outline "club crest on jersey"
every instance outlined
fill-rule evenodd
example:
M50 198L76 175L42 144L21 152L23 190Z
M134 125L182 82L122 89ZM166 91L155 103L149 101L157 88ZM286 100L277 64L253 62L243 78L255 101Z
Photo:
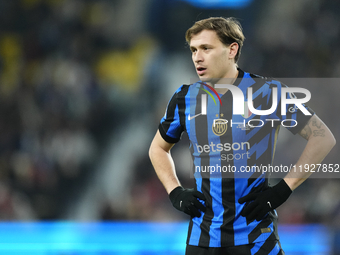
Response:
M228 124L227 126L228 121L225 119L214 119L213 123L212 128L213 133L218 136L221 136L226 133L226 132L228 128Z
M244 114L241 115L245 118L249 118L252 114L253 113L249 110L248 105L248 101L245 101L244 104Z

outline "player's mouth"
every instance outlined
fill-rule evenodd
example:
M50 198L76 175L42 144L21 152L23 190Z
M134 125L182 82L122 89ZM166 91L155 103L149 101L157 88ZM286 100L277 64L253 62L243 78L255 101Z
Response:
M197 70L197 74L201 76L202 75L205 73L207 68L201 67L197 67L196 70Z

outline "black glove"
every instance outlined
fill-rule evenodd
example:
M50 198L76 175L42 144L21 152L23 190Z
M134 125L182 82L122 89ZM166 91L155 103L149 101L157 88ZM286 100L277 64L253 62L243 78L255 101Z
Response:
M184 189L183 187L179 186L178 187L171 191L169 195L169 197L174 207L179 210L184 212L192 217L200 217L202 213L198 210L205 212L206 208L198 199L205 201L205 199L204 195L200 192L193 189Z
M251 202L242 210L241 215L247 218L247 221L251 222L255 220L259 221L264 218L265 215L272 210L278 207L288 199L292 192L290 188L283 179L278 183L278 184L263 191L255 193L251 193L239 199L238 202L242 204L246 202Z

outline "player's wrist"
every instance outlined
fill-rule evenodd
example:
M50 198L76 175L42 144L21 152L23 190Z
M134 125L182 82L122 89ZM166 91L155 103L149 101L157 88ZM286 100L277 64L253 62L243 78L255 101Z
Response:
M169 199L170 197L171 202L174 202L178 196L180 194L185 190L182 186L178 186L172 190L169 194Z
M273 189L277 194L283 201L284 203L287 200L292 193L293 192L292 190L283 178L279 183L274 186Z
M292 191L293 191L305 180L304 178L292 177L285 177L284 180L288 186L289 186Z

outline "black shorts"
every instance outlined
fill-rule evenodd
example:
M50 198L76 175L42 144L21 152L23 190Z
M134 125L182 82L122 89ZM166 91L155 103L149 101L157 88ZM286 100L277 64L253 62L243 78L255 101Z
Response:
M250 244L237 246L227 247L203 247L187 245L186 250L186 255L256 255L285 255L282 249L279 241L275 240L268 240L263 242L258 242Z

